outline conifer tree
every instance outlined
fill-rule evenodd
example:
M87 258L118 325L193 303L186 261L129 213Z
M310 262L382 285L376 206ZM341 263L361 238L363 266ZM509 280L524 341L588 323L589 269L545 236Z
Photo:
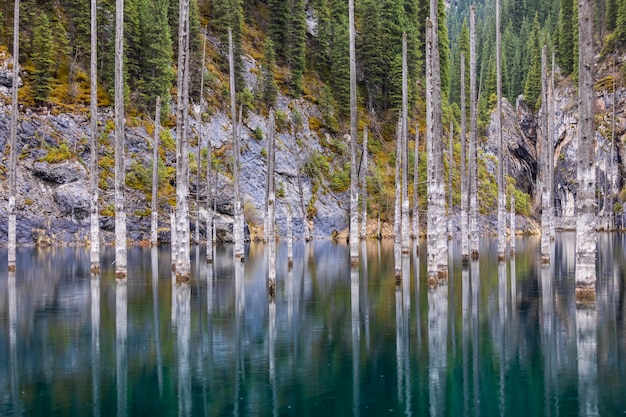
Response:
M291 74L290 85L292 93L295 97L299 97L302 91L303 75L305 67L306 41L306 26L305 7L304 0L291 0L289 44L290 44L289 57L289 66Z
M605 29L610 32L616 29L617 18L619 10L619 5L624 2L617 0L606 0L605 15L605 22L604 20Z
M274 76L275 69L276 65L275 60L275 55L274 44L269 36L265 41L264 48L263 57L260 64L261 70L259 98L268 108L275 104L278 93L278 88Z
M527 103L532 109L537 109L539 104L541 88L541 54L540 39L541 33L538 18L539 17L535 16L530 37L527 44L527 47L529 58L527 74L524 89L524 96Z
M448 98L450 88L450 43L448 35L448 31L446 21L446 13L444 0L437 0L438 26L438 44L441 78L441 91L442 97Z
M242 46L242 35L244 19L243 12L242 0L216 0L213 5L212 22L214 28L218 35L220 42L222 57L228 57L228 28L230 27L232 31L234 61L235 73L235 86L237 91L242 92L245 86L243 75ZM225 70L228 69L229 64L227 59L223 59L221 67Z
M558 26L558 55L557 57L563 73L566 76L572 73L574 69L574 59L573 55L575 39L574 31L577 26L574 20L574 13L575 5L573 0L560 0L560 8ZM534 30L534 23L533 25L533 32Z
M384 78L383 85L383 107L395 111L400 110L402 97L401 95L402 53L401 39L405 30L405 24L403 2L400 0L384 0L381 5L381 31L380 35L383 47L382 54L382 61Z
M367 107L370 109L374 108L375 104L379 104L382 98L382 90L384 74L383 45L380 34L381 28L381 17L380 2L377 0L363 0L356 3L358 16L361 16L361 27L358 33L360 34L357 44L357 50L360 57L360 62L364 72L364 81L367 94Z
M339 113L342 117L346 117L349 113L350 99L350 82L349 59L349 47L348 20L346 15L339 17L340 24L335 28L331 56L330 80L333 93L338 105Z
M276 54L283 64L287 56L288 32L288 28L291 0L287 1L283 0L268 0L269 18L268 33L275 47Z
M52 33L49 20L46 13L41 13L37 18L33 32L32 49L32 57L35 70L33 74L33 83L34 87L33 96L34 100L38 103L43 103L48 100L52 87L54 61L52 58L53 46Z

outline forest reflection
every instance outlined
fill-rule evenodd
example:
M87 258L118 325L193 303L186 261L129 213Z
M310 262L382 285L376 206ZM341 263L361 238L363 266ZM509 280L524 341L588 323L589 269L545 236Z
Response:
M431 289L426 283L425 257L413 250L401 258L401 278L396 284L392 241L360 242L362 264L351 270L347 245L324 241L293 243L294 264L288 267L286 245L278 243L275 267L276 294L267 295L268 251L263 244L248 245L244 263L235 260L230 246L215 247L214 264L207 264L203 246L194 249L191 283L175 283L168 248L130 248L128 280L116 280L112 267L113 251L105 247L102 273L91 275L87 249L79 248L21 249L17 260L28 267L0 275L0 392L4 392L0 414L112 415L290 415L305 412L317 415L508 415L617 415L626 411L622 380L626 379L624 235L599 235L598 298L594 308L577 308L574 296L574 234L560 234L553 245L552 264L541 265L538 238L517 238L516 255L498 264L493 243L483 240L480 259L462 267L456 241L450 241L450 279Z

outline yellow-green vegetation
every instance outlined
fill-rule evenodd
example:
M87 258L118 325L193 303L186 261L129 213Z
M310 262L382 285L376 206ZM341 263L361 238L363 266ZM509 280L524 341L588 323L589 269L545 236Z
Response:
M176 147L176 144L169 129L164 129L161 131L160 138L160 142L161 146L164 150L171 151L175 151Z
M330 177L330 189L335 192L343 192L347 191L350 185L350 163L345 163L343 167L338 167L333 170Z
M277 185L276 196L278 198L284 198L285 196L285 192L284 183L280 181L279 181Z
M59 163L67 160L72 158L72 153L66 143L62 143L58 148L53 147L49 149L47 155L41 159L49 163Z
M152 180L152 164L146 166L141 162L137 160L134 160L131 165L131 170L127 173L126 178L126 185L131 188L147 193L151 190Z
M143 209L139 209L134 211L134 216L139 217L150 217L152 212L150 208L147 208Z
M100 211L100 215L106 217L114 217L115 213L114 210L114 204L111 203L102 207L102 208Z

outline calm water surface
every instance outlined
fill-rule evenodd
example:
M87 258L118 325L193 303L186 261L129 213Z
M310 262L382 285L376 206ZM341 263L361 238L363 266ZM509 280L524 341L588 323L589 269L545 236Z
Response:
M425 255L403 258L402 283L395 285L392 242L369 241L361 247L362 261L358 271L350 271L348 246L324 241L294 244L294 266L288 270L285 245L278 248L276 296L269 299L266 290L267 265L265 248L257 243L247 247L245 264L233 261L231 246L218 246L214 265L205 264L204 246L192 251L192 283L176 286L172 281L169 248L130 248L128 282L115 282L112 247L104 249L101 275L90 276L88 250L83 248L19 249L17 274L6 273L6 250L0 252L0 415L85 416L195 415L208 416L290 415L299 416L397 415L416 416L626 416L625 235L599 235L598 298L595 309L577 309L574 300L574 234L560 234L554 244L552 265L541 267L539 238L517 238L517 256L499 264L495 260L495 242L483 241L480 261L461 269L459 243L450 241L451 279L433 290L426 288Z

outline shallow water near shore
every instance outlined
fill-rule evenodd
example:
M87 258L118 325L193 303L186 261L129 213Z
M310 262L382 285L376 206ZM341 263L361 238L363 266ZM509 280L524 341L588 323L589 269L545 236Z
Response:
M597 299L595 308L576 308L574 296L575 233L559 233L553 245L551 264L542 267L539 236L516 238L517 256L496 262L496 240L482 240L480 260L462 268L459 241L449 241L450 272L448 282L430 290L426 284L426 252L403 257L401 283L395 284L392 241L362 241L360 267L351 270L348 245L328 241L294 242L294 265L288 269L286 244L278 245L276 295L267 294L267 249L262 243L247 244L244 264L233 259L231 245L217 246L213 264L205 263L205 246L193 246L191 283L177 285L172 277L169 247L128 249L128 280L115 281L113 247L103 247L100 275L90 275L89 248L18 248L16 274L6 273L6 249L0 250L0 415L111 416L176 415L187 416L247 416L251 415L340 416L422 415L439 416L609 416L626 415L626 234L598 234Z

